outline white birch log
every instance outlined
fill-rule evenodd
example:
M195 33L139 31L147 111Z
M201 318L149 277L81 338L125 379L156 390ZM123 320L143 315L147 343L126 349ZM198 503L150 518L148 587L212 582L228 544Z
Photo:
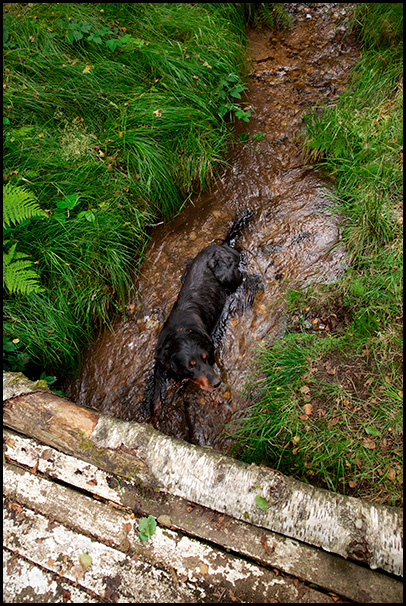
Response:
M127 478L136 478L145 484L256 525L352 559L367 563L372 569L379 568L397 575L403 575L402 552L402 515L401 510L333 493L305 484L265 467L245 464L206 448L197 447L161 434L149 426L120 420L75 406L67 400L46 392L34 392L13 396L7 390L7 399L4 405L4 419L7 426L58 448ZM260 509L256 503L257 495L266 499L267 510ZM6 373L5 382L8 388L16 378L10 373Z

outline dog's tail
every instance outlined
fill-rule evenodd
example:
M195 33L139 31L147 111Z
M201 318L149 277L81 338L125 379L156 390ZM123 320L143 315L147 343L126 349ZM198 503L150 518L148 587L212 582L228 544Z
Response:
M235 247L237 241L241 235L242 231L254 216L256 213L252 210L245 210L240 217L233 222L229 231L223 242L231 247Z

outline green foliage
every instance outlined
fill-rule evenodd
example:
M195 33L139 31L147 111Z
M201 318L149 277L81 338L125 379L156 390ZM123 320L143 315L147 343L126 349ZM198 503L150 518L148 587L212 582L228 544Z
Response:
M252 107L251 111L243 110L239 104L237 104L233 101L226 101L230 96L234 99L241 99L241 93L245 90L245 86L241 84L240 78L235 74L231 73L224 79L220 82L217 93L221 104L218 110L218 115L221 117L225 116L228 112L234 112L235 118L242 119L247 122L248 122L251 115Z
M285 9L282 3L257 3L254 19L254 25L264 24L270 27L278 26L283 27L291 27L292 23L292 17Z
M32 269L32 262L26 254L14 251L18 243L14 243L7 253L3 253L3 287L5 286L10 293L17 293L28 294L32 292L43 292L44 289L40 286L38 273ZM8 240L2 244L8 244Z
M6 185L3 185L3 228L8 226L13 223L16 224L32 217L46 217L46 213L39 207L37 199L30 191L23 187L17 187L8 182Z
M11 243L7 252L12 264L35 258L44 292L6 296L4 332L10 340L19 338L32 363L44 365L49 373L65 372L76 367L81 348L89 342L94 331L122 308L126 290L131 284L146 245L150 223L163 216L168 218L176 214L192 193L208 185L225 154L230 131L229 120L249 118L241 98L248 69L245 56L244 7L232 4L190 3L54 4L37 3L5 8L3 37L5 76L3 92L4 110L4 180L13 186L27 185L46 211L48 220L13 223L9 225ZM17 240L17 249L10 249Z
M315 286L305 293L298 291L288 292L288 304L302 328L288 333L282 341L261 351L252 383L247 388L256 395L247 417L235 423L236 449L243 460L265 463L306 481L310 478L333 490L385 501L395 506L401 497L402 387L402 282L403 274L402 201L403 111L402 60L403 4L355 4L355 26L364 45L364 50L347 88L334 106L316 108L306 116L305 156L335 180L335 205L342 215L342 238L351 261L341 283ZM308 334L305 327L314 319L331 315L338 324L337 333Z
M266 511L269 509L269 505L267 499L261 496L262 495L257 495L255 498L255 502L256 504L261 510Z
M358 30L362 41L365 48L381 48L392 47L403 42L403 3L354 3L354 28Z
M147 542L151 536L155 533L157 523L154 517L150 515L146 518L141 518L139 521L139 527L138 536L141 542Z
M15 372L24 372L26 365L30 362L30 357L21 350L22 345L19 339L12 340L7 336L3 334L3 370Z
M3 286L11 293L29 294L32 292L41 292L44 290L40 285L38 273L33 268L32 261L28 255L24 253L16 251L18 242L11 243L11 239L3 240L3 248L12 245L6 253L3 249ZM31 192L22 187L16 187L9 183L3 186L3 190L3 234L7 234L8 230L4 230L12 224L16 224L24 222L25 226L29 222L28 220L34 217L46 217L46 214L39 206L36 199Z

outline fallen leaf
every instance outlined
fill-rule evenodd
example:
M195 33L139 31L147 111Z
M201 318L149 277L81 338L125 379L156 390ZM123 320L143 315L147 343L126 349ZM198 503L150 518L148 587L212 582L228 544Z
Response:
M154 116L155 115L156 117L160 117L162 116L162 112L161 114L160 110L156 110L152 112Z
M296 444L300 441L300 436L297 435L293 437L292 440L293 443Z
M209 569L208 570L208 566L206 564L202 564L200 567L200 570L201 574L207 574Z
M355 488L355 484L356 485L354 481L352 480L351 479L348 483L349 487L351 488Z
M268 510L269 506L268 502L265 498L260 495L257 495L255 498L255 502L256 504L261 510L266 511Z
M79 562L83 570L84 571L85 571L90 567L92 563L92 559L91 556L85 553L79 556Z
M309 403L304 406L304 411L306 415L310 416L312 413L313 409L313 405Z
M368 437L367 437L365 438L364 438L362 443L365 448L372 450L374 450L376 447L375 441Z
M310 389L307 385L305 385L301 387L300 390L301 393L305 393L305 394L309 393Z
M388 478L393 481L396 477L396 473L395 469L389 469L388 474Z
M263 547L267 554L270 555L269 546L268 548L267 540L265 536L261 536L260 541Z
M122 525L124 533L127 534L131 531L132 527L131 523L129 522L125 523L122 524Z

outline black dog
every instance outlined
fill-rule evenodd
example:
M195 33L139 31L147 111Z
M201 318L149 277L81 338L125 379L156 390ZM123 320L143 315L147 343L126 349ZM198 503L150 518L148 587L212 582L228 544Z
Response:
M155 354L155 365L143 399L144 414L148 415L153 412L159 396L163 399L168 379L182 380L187 379L199 385L203 390L212 391L221 384L221 380L212 367L214 363L214 351L213 334L218 325L227 297L239 287L243 280L243 273L239 270L240 254L234 247L241 232L255 213L247 210L240 218L233 223L222 245L213 244L203 249L187 267L182 279L182 286L177 299L158 337Z

